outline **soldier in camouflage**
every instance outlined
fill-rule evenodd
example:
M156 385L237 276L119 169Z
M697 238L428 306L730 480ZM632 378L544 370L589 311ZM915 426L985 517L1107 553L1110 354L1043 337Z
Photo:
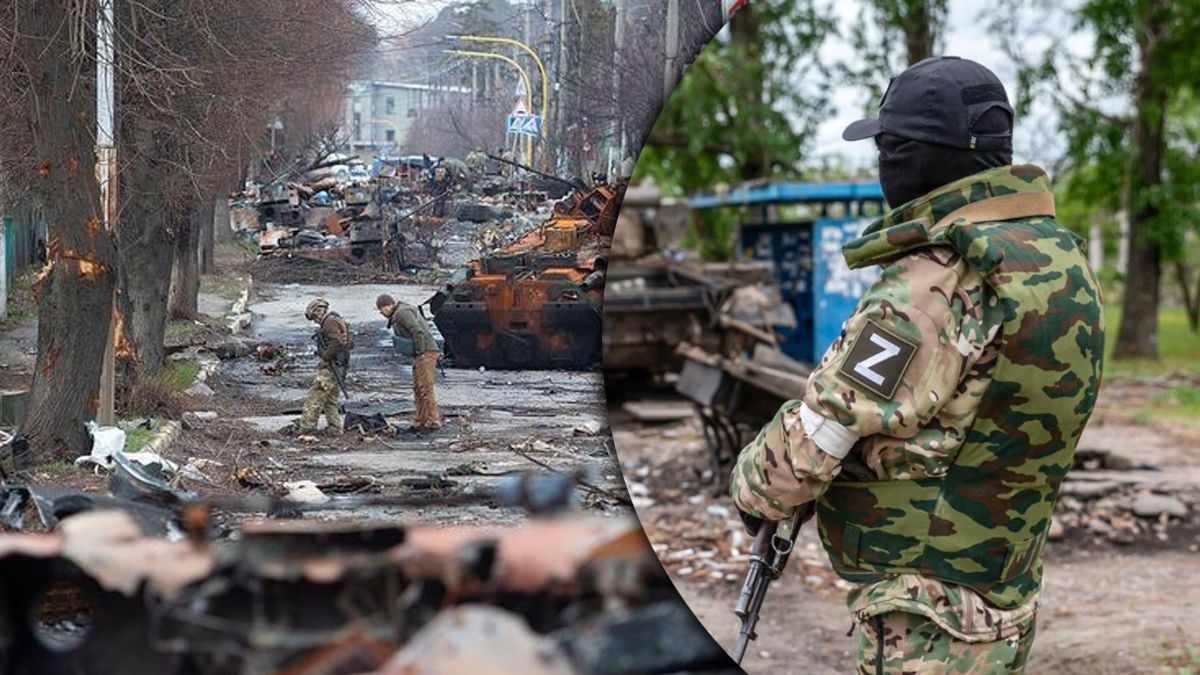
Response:
M327 431L338 436L344 431L343 417L340 409L339 400L348 370L350 351L353 347L348 324L338 313L329 311L329 305L326 300L318 298L310 302L304 316L318 326L314 336L317 348L318 370L304 402L301 418L294 424L294 432L309 433L316 429L320 417L323 412L328 424Z
M899 204L843 249L849 267L882 266L882 272L810 377L803 400L789 401L739 456L731 482L732 497L752 531L762 519L782 520L801 504L816 500L819 534L837 574L857 585L847 601L859 630L859 673L1018 673L1024 670L1034 634L1042 571L1041 556L1058 490L1096 399L1100 381L1104 331L1100 292L1076 237L1056 223L1051 187L1042 169L1011 165L1012 112L1000 81L984 66L945 56L918 63L892 81L877 118L854 123L843 134L847 140L874 137L879 148L881 184L889 204Z

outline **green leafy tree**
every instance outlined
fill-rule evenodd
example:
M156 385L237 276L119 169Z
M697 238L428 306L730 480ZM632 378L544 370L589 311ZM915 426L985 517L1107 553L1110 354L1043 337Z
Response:
M669 193L678 194L757 179L786 177L797 175L803 152L828 108L819 84L828 80L828 74L816 58L816 49L835 30L828 8L809 0L755 0L733 16L727 31L707 46L683 78L663 110L642 151L634 179L651 177ZM727 259L732 250L733 214L705 214L706 221L697 228L697 246L706 258Z
M1200 67L1200 3L1163 0L1087 0L1067 13L1074 30L1094 35L1095 49L1084 55L1072 53L1060 37L1036 60L1024 59L1022 48L1036 27L1020 24L1021 11L1028 9L1045 23L1044 5L1012 0L995 7L993 27L1004 37L1006 49L1020 63L1018 113L1027 111L1034 97L1052 100L1059 113L1071 168L1066 185L1068 196L1091 201L1097 209L1127 210L1129 246L1120 324L1114 358L1157 357L1158 312L1163 264L1181 259L1186 233L1198 227L1196 125L1185 122L1194 115L1196 73Z
M939 45L948 14L948 0L863 0L857 21L843 27L845 39L852 49L855 61L838 64L838 68L849 81L865 89L869 94L870 108L877 105L891 77L902 71L908 66L934 55Z

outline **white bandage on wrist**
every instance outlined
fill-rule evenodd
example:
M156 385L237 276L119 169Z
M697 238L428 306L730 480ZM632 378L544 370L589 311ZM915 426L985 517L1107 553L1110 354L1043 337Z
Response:
M816 445L820 450L831 456L842 460L861 437L839 423L824 416L811 409L807 404L801 404L801 422L806 434Z

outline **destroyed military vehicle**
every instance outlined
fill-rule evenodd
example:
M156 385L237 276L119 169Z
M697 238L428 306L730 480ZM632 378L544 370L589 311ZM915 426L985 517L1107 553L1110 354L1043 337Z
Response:
M484 367L502 369L585 369L598 367L601 355L603 280L607 264L605 254L610 245L625 184L603 184L575 190L555 205L550 218L511 244L471 262L452 276L446 287L429 300L435 322L445 340L448 354L456 367Z

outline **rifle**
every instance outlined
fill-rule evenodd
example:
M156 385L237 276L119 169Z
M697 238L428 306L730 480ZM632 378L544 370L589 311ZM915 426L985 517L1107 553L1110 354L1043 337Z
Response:
M340 396L344 397L345 401L350 401L350 396L345 386L344 379L341 366L335 363L331 362L329 366L330 371L339 387Z
M733 613L742 621L739 636L733 655L735 662L740 665L750 641L757 638L756 627L761 609L769 584L779 578L786 566L802 524L814 513L815 505L812 501L798 507L789 519L777 522L763 522L757 534L751 551L750 564Z

